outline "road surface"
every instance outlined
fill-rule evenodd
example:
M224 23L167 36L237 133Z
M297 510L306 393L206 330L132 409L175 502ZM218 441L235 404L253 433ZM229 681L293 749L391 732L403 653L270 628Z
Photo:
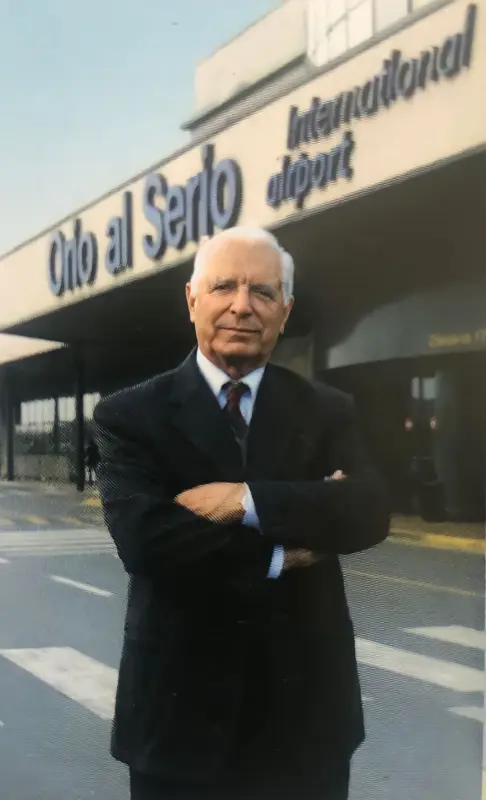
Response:
M126 770L109 757L110 724L123 625L126 579L107 534L100 527L87 527L85 518L52 502L57 524L48 523L46 510L26 495L27 509L21 510L21 495L16 495L17 516L13 522L9 498L0 491L0 517L10 518L10 524L0 528L0 766L2 800L123 800L128 797ZM481 556L386 543L372 551L343 559L348 595L355 624L368 736L354 761L351 800L480 800L484 670L484 565ZM24 516L43 518L44 523L28 522Z

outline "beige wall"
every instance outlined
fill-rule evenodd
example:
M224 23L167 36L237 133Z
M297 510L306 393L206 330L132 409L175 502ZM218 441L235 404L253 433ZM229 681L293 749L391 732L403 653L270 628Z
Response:
M418 10L426 7L427 6L431 5L434 0L413 0L413 6L414 10Z
M190 126L192 138L199 141L203 138L207 139L214 136L222 129L238 122L271 102L301 85L309 79L310 67L308 59L304 58L294 61L279 73L277 77L273 76L269 80L265 80L254 86L250 92L235 96L231 102L221 107L213 114L199 118L195 115L184 127Z
M195 95L196 113L216 106L228 100L235 94L248 87L284 66L297 57L306 53L307 45L306 16L306 3L301 0L291 0L263 17L238 35L197 66L195 77Z
M16 361L22 358L36 355L57 349L63 345L57 343L4 334L0 334L0 365Z
M480 0L471 69L450 80L443 79L407 101L399 100L388 110L383 109L374 117L352 122L351 127L357 144L353 157L354 177L349 181L342 179L323 190L316 190L306 199L306 209L317 209L431 163L486 143L486 108L483 89L486 72L486 0ZM216 136L213 140L216 160L234 157L241 166L244 182L244 198L240 222L271 226L296 214L295 204L288 202L275 211L266 204L266 186L270 176L279 169L281 159L286 153L286 138L289 107L292 103L305 111L314 95L330 100L340 92L362 84L377 73L393 48L402 49L405 58L418 56L422 49L441 44L444 38L462 30L468 2L456 1L362 53L338 68L319 77ZM0 260L0 329L70 304L166 267L192 255L196 247L190 242L183 252L168 249L161 263L155 266L144 256L141 237L152 230L142 213L143 178L126 187L133 191L134 215L134 270L113 278L104 268L103 255L106 244L106 225L109 218L121 213L121 192L116 192L82 212L83 229L93 231L98 238L101 262L96 284L59 299L51 294L47 278L47 255L50 235L42 236ZM183 184L201 169L200 150L198 146L174 158L160 170L171 184ZM330 139L305 146L311 156L330 149L342 136L338 134ZM71 221L61 227L69 238L73 234Z
M356 0L350 5L344 0L287 0L278 7L251 25L198 64L195 74L195 116L228 101L240 92L258 82L300 56L309 55L311 61L320 66L341 56L345 51L357 46L414 13L434 4L437 0L404 0Z

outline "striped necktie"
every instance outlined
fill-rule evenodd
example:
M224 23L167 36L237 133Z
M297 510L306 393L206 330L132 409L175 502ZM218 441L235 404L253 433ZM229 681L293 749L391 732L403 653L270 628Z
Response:
M237 439L240 444L245 440L248 430L248 426L241 412L240 405L241 398L250 391L248 386L242 382L228 382L223 387L226 393L227 401L224 411L228 419Z

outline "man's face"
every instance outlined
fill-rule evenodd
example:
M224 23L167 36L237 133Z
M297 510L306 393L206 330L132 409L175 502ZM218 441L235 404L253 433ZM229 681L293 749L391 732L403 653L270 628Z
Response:
M194 324L199 347L205 356L219 366L249 369L266 363L291 310L292 302L285 306L281 283L281 264L279 255L267 242L241 239L227 239L220 242L215 241L209 253L204 274L200 277L195 296L191 294L190 284L186 286L186 291L191 320Z

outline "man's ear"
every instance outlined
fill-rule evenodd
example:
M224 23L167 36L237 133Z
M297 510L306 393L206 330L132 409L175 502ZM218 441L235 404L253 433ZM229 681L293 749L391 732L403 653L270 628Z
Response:
M284 333L285 326L287 322L294 303L294 297L292 296L289 300L289 301L285 307L284 312L284 318L280 329L280 333Z
M189 281L186 285L186 298L189 311L190 321L194 323L194 317L196 300L196 296L192 292L192 287Z

